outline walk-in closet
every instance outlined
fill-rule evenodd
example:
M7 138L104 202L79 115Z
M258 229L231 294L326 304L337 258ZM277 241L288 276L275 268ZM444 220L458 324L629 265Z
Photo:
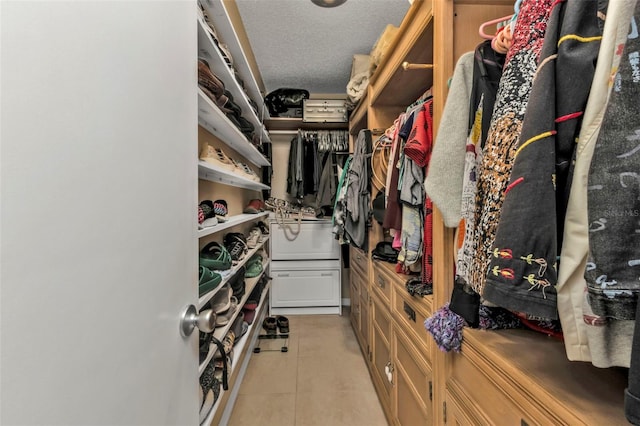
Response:
M635 328L640 290L640 0L189 0L106 2L1 0L0 9L0 425L193 425L197 426L640 425L640 329Z

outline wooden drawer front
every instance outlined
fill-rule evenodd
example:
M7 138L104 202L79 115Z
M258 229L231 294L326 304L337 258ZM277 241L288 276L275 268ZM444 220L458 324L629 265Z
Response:
M369 316L370 312L369 305L368 293L363 292L359 303L360 311L360 333L363 340L362 345L363 349L367 348L371 339L370 334L370 320Z
M353 284L350 287L350 304L351 302L350 311L350 317L354 330L358 331L360 328L360 317L361 313L360 300L361 300L359 296L355 297L353 296L356 294Z
M464 404L460 403L454 395L447 391L446 396L445 421L447 425L464 426L489 425L489 423L486 419L482 419L475 416L472 410L466 408Z
M410 338L398 329L394 329L394 345L395 353L394 366L397 373L397 417L401 424L405 425L422 424L430 424L431 411L432 374L428 362L416 347L411 343Z
M471 408L469 415L479 419L486 419L488 425L494 424L507 425L533 425L538 423L531 420L529 416L524 415L525 407L520 404L516 404L512 398L517 391L500 386L484 374L492 374L489 365L480 367L465 355L465 351L470 350L469 346L465 346L462 353L452 355L452 361L451 376L447 383L447 392L451 393L458 401L465 401L467 407ZM487 368L483 373L482 368Z
M372 333L372 340L371 345L373 369L380 382L381 388L378 393L382 398L387 406L389 405L392 386L388 379L386 372L386 367L391 363L390 347L388 342L382 337L382 333L378 326L374 323Z
M424 321L429 317L430 305L426 305L427 299L430 303L432 299L430 295L424 298L415 298L409 295L405 289L399 289L395 286L394 304L393 302L392 313L394 317L399 324L403 331L406 331L411 339L416 345L428 360L431 356L432 338L426 330L424 326Z
M367 254L363 251L352 246L350 248L350 267L356 270L360 273L363 278L367 278L368 266L368 258Z
M397 412L396 417L399 424L404 426L421 425L431 425L431 417L429 412L424 410L420 401L417 397L409 384L408 377L400 369L396 370L397 384Z
M350 284L350 298L353 302L353 299L361 297L360 296L360 289L362 285L361 278L358 274L351 270L349 278Z
M372 314L372 320L373 324L379 328L387 344L389 346L391 338L391 320L390 315L387 308L383 306L381 301L374 295L371 296L373 301L372 306L373 309Z
M375 288L382 300L386 302L388 307L391 299L392 284L395 278L391 276L391 272L387 271L381 263L374 260L373 265L373 275L371 278L372 287Z

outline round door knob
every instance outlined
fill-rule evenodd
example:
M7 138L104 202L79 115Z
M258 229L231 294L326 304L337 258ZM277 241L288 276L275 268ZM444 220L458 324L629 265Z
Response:
M209 333L213 331L215 327L216 317L214 312L210 309L202 311L198 314L196 307L193 305L189 305L183 313L180 325L181 336L186 337L190 335L196 327L202 332Z

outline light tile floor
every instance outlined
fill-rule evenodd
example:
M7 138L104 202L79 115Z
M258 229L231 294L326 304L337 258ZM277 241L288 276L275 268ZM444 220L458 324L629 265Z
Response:
M290 338L288 342L288 352L279 352L284 340L262 340L259 344L263 351L252 355L229 422L229 426L313 426L384 426L388 424L381 407L363 357L349 321L348 310L343 316L331 315L289 316L290 326Z

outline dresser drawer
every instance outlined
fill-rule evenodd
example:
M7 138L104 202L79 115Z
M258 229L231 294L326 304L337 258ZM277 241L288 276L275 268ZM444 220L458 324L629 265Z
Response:
M355 247L351 246L350 249L350 267L358 273L365 279L368 275L368 258L367 254L363 251Z
M373 261L373 275L371 278L372 288L375 288L377 293L385 303L386 303L388 307L391 301L391 296L393 281L397 279L394 272L389 271L384 263L377 261Z
M371 304L372 308L372 323L380 329L383 337L388 345L391 339L391 325L392 323L389 311L388 309L378 297L374 294L375 295L371 295L373 303Z
M401 425L426 424L431 424L432 404L432 373L428 362L416 347L411 342L411 338L395 327L393 338L393 344L395 355L394 364L397 387L397 418Z
M490 365L476 359L477 354L465 343L463 352L452 356L452 373L447 382L447 392L459 401L463 401L467 407L472 407L473 411L468 412L466 416L485 420L487 425L499 424L510 425L535 425L540 424L532 419L526 412L530 412L530 408L523 401L515 402L514 397L518 398L522 397L517 391L503 383L499 382Z
M289 240L285 231L281 225L271 221L270 234L270 242L271 256L272 260L295 260L340 259L340 247L333 235L333 228L330 221L316 221L314 222L304 222L300 225L300 229L299 233L295 239ZM291 224L294 228L298 225Z
M393 302L391 311L394 318L398 323L401 329L407 333L408 335L426 357L430 358L431 352L432 338L426 330L424 326L425 320L431 315L432 307L432 296L416 297L409 295L405 289L395 285Z

